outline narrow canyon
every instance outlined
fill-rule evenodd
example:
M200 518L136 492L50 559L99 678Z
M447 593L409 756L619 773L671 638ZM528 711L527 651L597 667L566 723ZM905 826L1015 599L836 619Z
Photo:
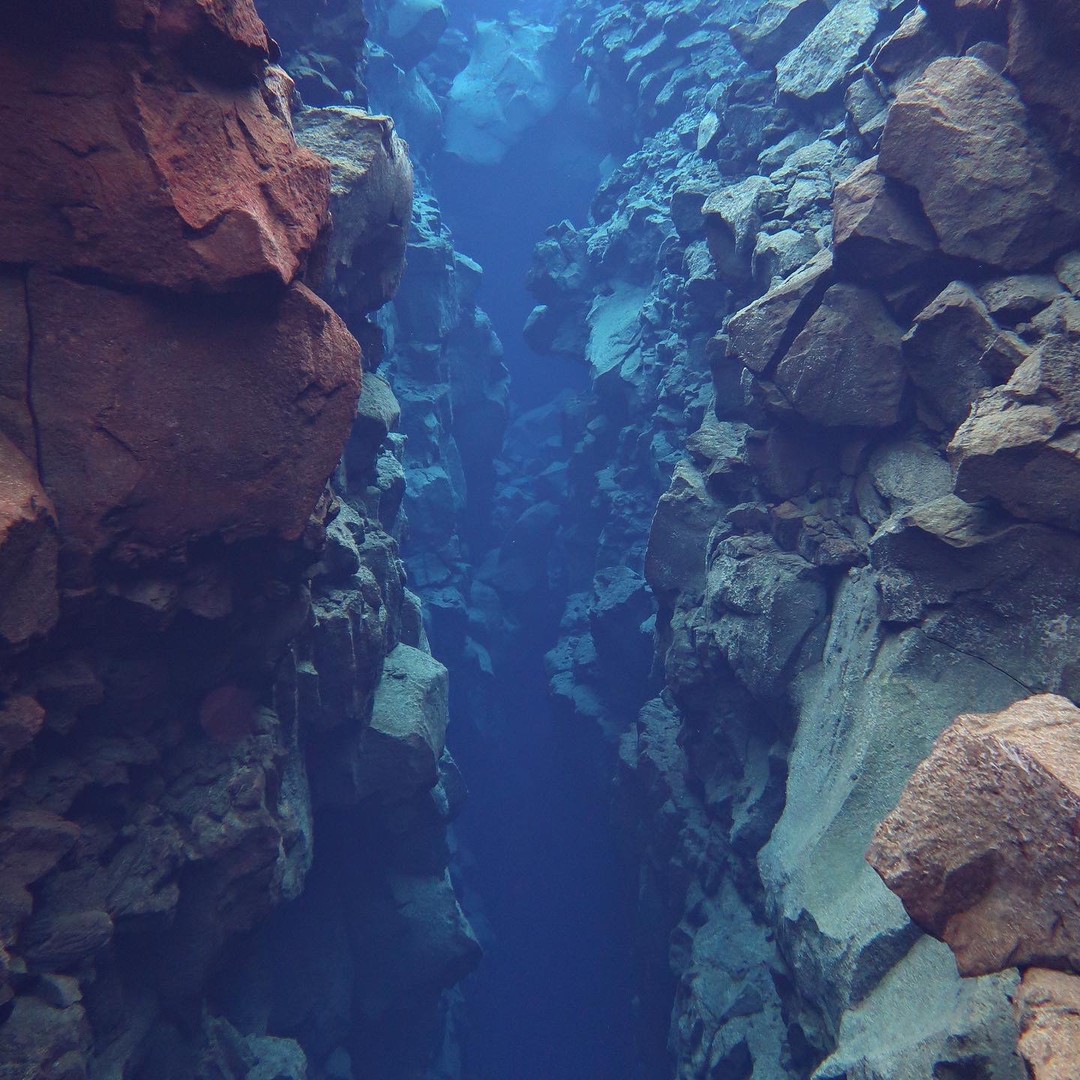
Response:
M1080 0L417 0L7 0L0 22L0 1080L1080 1080Z

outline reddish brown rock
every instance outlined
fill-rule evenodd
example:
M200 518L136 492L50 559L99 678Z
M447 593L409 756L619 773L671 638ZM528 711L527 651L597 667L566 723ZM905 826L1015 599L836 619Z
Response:
M1032 133L1030 119L1013 84L978 59L963 57L942 59L930 65L922 77L898 97L889 114L882 139L878 165L884 173L915 188L944 253L1013 270L1028 269L1069 248L1080 236L1080 183L1058 165Z
M52 629L58 617L57 569L58 537L53 505L43 489L32 464L0 433L0 641L17 646Z
M877 159L873 158L861 164L835 189L833 204L834 245L838 264L861 278L873 280L889 276L909 268L923 260L936 249L936 237L920 208L907 191L877 171Z
M1014 1007L1020 1028L1018 1050L1025 1063L1030 1080L1073 1080L1080 1075L1080 977L1042 968L1032 968L1026 971L1014 1001Z
M1014 334L1003 330L994 322L983 300L964 282L952 282L916 316L915 323L904 339L904 355L911 377L919 392L920 415L928 425L937 430L953 431L967 419L973 403L982 391L1005 382L1025 358L1028 350L1023 341Z
M1080 710L1064 697L1042 695L1020 701L997 715L961 715L938 739L929 757L916 769L896 809L878 826L867 858L920 926L952 947L961 974L980 975L1018 966L1039 965L1080 971L1080 764Z
M0 52L0 69L8 90L0 104L0 133L5 151L0 161L0 248L8 261L94 271L115 280L174 289L228 289L263 276L287 283L293 279L326 221L330 174L326 162L297 146L286 123L269 108L258 84L227 90L148 60L136 46L79 41L58 52L18 51L14 45Z
M813 422L825 426L855 426L882 427L897 423L906 378L901 356L901 331L875 293L857 286L842 284L830 286L821 303L778 366L775 375L775 384L795 410Z
M219 55L227 49L250 60L265 59L269 54L269 37L252 0L113 0L114 18L119 29L145 34L157 47L180 50L199 48L204 54L209 50Z
M1075 62L1080 49L1080 4L1075 0L1013 0L1010 7L1009 49L1007 73L1019 88L1022 97L1034 114L1047 128L1060 148L1070 154L1080 157L1080 68Z
M160 299L122 293L42 274L32 277L29 294L36 329L33 398L39 426L43 475L57 510L67 562L66 582L86 584L89 558L119 543L132 555L162 551L214 533L233 539L267 534L297 538L341 452L355 412L360 377L359 348L334 312L302 285L294 285L277 300Z

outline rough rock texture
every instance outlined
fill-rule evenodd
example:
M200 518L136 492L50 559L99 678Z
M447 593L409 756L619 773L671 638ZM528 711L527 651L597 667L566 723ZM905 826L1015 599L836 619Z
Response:
M890 112L882 138L879 166L882 172L915 188L944 253L1012 270L1025 270L1074 245L1080 237L1080 183L1043 146L1014 85L978 58L962 57L936 60L912 86L902 92Z
M1075 1074L1080 1056L1080 978L1074 975L1038 968L1030 968L1025 974L1018 991L1015 1002L1020 1029L1019 1051L1025 1062L1030 1080L1065 1080Z
M916 769L897 808L878 826L868 859L919 925L951 946L962 975L984 974L1015 966L1078 967L1077 912L1067 882L1077 856L1074 820L1080 808L1077 765L1080 742L1080 710L1065 698L1047 695L1028 698L993 716L962 715L938 740L930 756Z
M405 589L395 542L380 521L396 517L394 472L378 465L395 413L370 387L358 409L361 351L342 320L308 285L324 289L366 335L364 316L387 299L400 277L410 195L408 162L382 122L358 123L381 133L333 164L338 236L329 238L330 165L294 141L287 75L267 65L273 46L247 0L183 0L165 5L135 1L93 12L81 5L41 14L23 6L8 20L0 63L4 75L0 324L0 1072L13 1076L346 1078L354 1068L389 1078L386 1060L422 1071L441 1041L441 993L475 963L479 951L447 877L446 829L464 791L443 743L446 671L428 656L418 603ZM375 767L365 734L404 655L429 707L424 761L395 775ZM363 496L348 504L326 486L354 425L360 429L347 466ZM368 973L387 943L410 963L372 999ZM336 903L343 861L364 878L348 905ZM304 983L299 954L314 940L317 975ZM341 994L328 1003L324 971L332 956Z
M873 833L939 735L958 713L994 713L1036 693L1076 696L1074 579L1080 555L1074 499L1075 256L1080 220L1073 156L1074 21L1070 4L812 4L769 1L734 25L730 39L757 71L730 67L714 52L708 79L672 54L664 4L647 4L639 27L604 8L583 48L593 98L635 138L635 148L599 188L586 229L559 224L537 248L531 284L538 299L526 336L538 348L587 360L591 392L543 429L569 449L570 516L513 488L502 504L548 565L529 597L574 587L549 664L554 692L570 711L621 737L618 813L640 856L639 950L642 1054L656 1075L919 1079L934 1075L1018 1079L1011 973L961 980L947 948L921 933L862 858ZM628 726L622 689L637 662L604 657L591 615L627 597L623 634L631 656L638 602L595 570L616 563L645 576L654 595L662 688ZM710 16L684 4L687 54ZM638 538L652 515L646 551Z

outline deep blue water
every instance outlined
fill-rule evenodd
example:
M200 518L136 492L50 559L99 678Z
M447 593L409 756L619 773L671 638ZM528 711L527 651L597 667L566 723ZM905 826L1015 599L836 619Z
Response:
M452 690L451 747L472 794L457 827L470 854L469 893L479 894L480 916L490 929L484 962L467 983L466 1075L467 1080L632 1080L637 1075L631 1015L631 938L637 871L619 860L610 812L613 753L596 728L556 720L550 707L542 654L555 643L557 611L526 629L515 668L500 670L495 722L481 734ZM457 247L484 266L484 282L477 302L488 312L503 343L511 378L511 409L516 415L588 384L583 364L533 354L523 342L522 327L535 302L524 285L534 247L550 225L567 218L580 225L585 221L603 153L587 130L572 126L558 112L534 128L497 166L472 166L443 153L432 163L433 184ZM498 14L499 4L473 0L478 14Z
M632 1080L636 1075L631 1013L631 919L636 881L633 869L618 860L610 818L610 749L601 746L599 730L554 721L538 654L529 652L516 670L504 672L498 735L479 734L465 716L455 718L451 746L467 778L472 795L458 827L475 861L469 880L481 896L482 910L492 932L484 962L466 984L468 1024L465 1076L470 1080Z

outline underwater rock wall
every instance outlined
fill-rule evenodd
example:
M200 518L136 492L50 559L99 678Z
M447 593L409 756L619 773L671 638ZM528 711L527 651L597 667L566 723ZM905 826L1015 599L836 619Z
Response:
M871 835L940 731L961 711L993 711L1038 691L1074 694L1076 530L1068 375L1077 361L1075 251L1080 223L1071 88L1077 87L1074 5L852 3L767 3L729 34L747 64L696 97L691 89L659 124L642 123L643 147L611 175L593 205L596 232L555 227L536 251L537 308L528 331L537 346L585 355L595 387L569 471L606 511L583 541L582 565L625 562L620 581L640 569L640 525L657 462L672 470L644 551L644 573L656 599L664 687L623 737L620 812L641 851L641 956L644 1053L660 1075L712 1076L1020 1077L1008 974L961 981L947 949L921 934L863 860ZM604 577L592 595L572 603L553 665L553 690L615 731L627 715L602 689L639 668L630 633L644 607L629 603L618 650L604 652L597 629L611 614ZM608 8L583 50L601 90L616 93L622 79L599 80L596 51L619 72L683 68L663 5L645 5L645 18L614 34L624 10ZM663 365L641 360L650 334L661 336ZM694 321L658 306L666 292ZM680 457L683 424L694 429Z
M361 393L361 350L346 324L315 292L339 306L375 364L378 338L367 315L390 298L400 278L413 190L407 152L386 126L349 113L328 120L355 127L351 160L330 163L296 144L291 125L291 79L268 63L276 49L251 4L190 2L13 10L0 59L9 90L0 109L0 257L3 271L2 440L0 792L0 1059L4 1076L299 1077L420 1076L442 1042L441 994L478 960L479 949L448 881L446 829L465 792L445 746L447 671L429 655L418 599L407 591L393 531L404 484L379 452L394 412L371 376Z

